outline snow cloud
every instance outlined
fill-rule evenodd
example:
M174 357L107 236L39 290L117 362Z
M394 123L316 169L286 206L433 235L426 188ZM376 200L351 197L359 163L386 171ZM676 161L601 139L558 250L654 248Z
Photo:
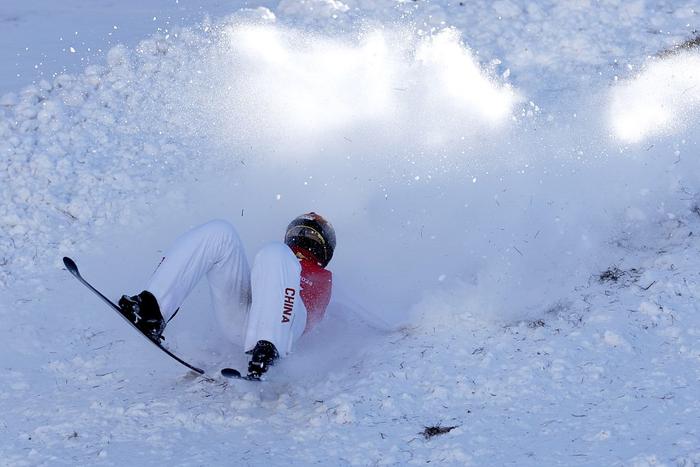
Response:
M632 79L621 81L611 91L610 114L611 125L616 137L627 143L637 143L654 136L676 133L687 127L689 123L700 121L700 54L696 51L690 51L662 58L656 58L638 75Z
M212 53L208 67L221 73L213 76L217 97L210 112L220 115L219 128L228 138L242 138L236 143L243 144L264 140L288 146L324 141L335 132L373 126L378 128L379 144L391 137L392 144L397 138L426 148L481 131L489 131L507 124L519 99L512 87L489 76L469 49L462 43L456 30L446 29L434 35L423 36L410 29L368 28L351 35L331 35L290 28L269 21L265 23L236 22L223 28L221 46Z

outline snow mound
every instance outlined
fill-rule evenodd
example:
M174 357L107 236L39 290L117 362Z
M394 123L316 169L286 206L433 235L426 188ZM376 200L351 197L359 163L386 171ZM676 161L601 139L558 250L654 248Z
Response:
M43 80L36 85L26 87L18 95L6 94L0 105L0 151L6 159L7 168L0 173L0 256L3 268L0 272L0 286L34 275L48 266L57 266L62 255L76 250L104 226L132 225L151 209L148 196L164 192L189 158L188 143L177 136L181 132L169 111L160 107L162 90L169 86L185 50L182 39L176 39L182 45L174 48L175 37L166 36L146 40L134 51L118 45L108 52L105 65L91 65L80 75L61 74L51 81Z

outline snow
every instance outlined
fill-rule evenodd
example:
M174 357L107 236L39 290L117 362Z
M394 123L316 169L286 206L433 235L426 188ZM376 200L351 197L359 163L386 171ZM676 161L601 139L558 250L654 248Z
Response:
M687 121L693 121L693 115L698 113L700 102L700 90L697 85L700 74L700 57L695 52L680 52L676 56L663 58L653 62L641 73L633 79L614 88L611 103L612 126L617 137L625 141L638 143L653 134L676 133L682 130Z
M700 462L700 370L698 157L698 48L675 46L694 38L700 5L691 1L604 2L283 0L279 3L157 0L110 2L6 2L0 11L2 70L0 76L0 333L1 464L6 465L204 465L406 465L434 463L449 465L694 465ZM266 241L278 239L289 218L312 209L327 215L338 231L334 296L327 320L260 384L222 379L216 372L225 365L243 369L247 358L218 331L204 286L196 290L166 332L168 346L209 373L198 378L154 349L62 269L61 256L75 257L84 276L111 297L140 291L165 247L185 228L219 216L235 223L251 257ZM456 427L426 438L426 427Z

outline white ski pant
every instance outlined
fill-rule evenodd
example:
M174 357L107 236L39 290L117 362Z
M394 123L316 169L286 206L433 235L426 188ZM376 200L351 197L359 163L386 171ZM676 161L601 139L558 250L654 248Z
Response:
M237 344L243 343L245 351L251 350L259 340L267 340L274 344L282 357L290 352L293 344L305 330L307 313L300 295L301 266L291 249L281 242L268 244L257 255L250 271L242 243L234 227L226 221L215 220L194 228L177 239L168 251L146 287L157 299L161 312L166 320L172 317L201 278L206 275L215 312L226 336Z

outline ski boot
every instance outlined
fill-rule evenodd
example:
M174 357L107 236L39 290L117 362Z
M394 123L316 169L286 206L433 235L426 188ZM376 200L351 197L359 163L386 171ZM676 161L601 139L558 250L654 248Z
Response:
M279 356L276 347L271 342L264 340L259 340L253 350L247 353L252 354L248 367L248 377L252 379L259 379L267 371L269 367L273 365L275 361Z
M149 291L144 291L139 294L134 296L123 295L118 303L121 314L131 322L144 334L158 344L164 338L162 334L165 328L166 323L160 311L156 298Z

